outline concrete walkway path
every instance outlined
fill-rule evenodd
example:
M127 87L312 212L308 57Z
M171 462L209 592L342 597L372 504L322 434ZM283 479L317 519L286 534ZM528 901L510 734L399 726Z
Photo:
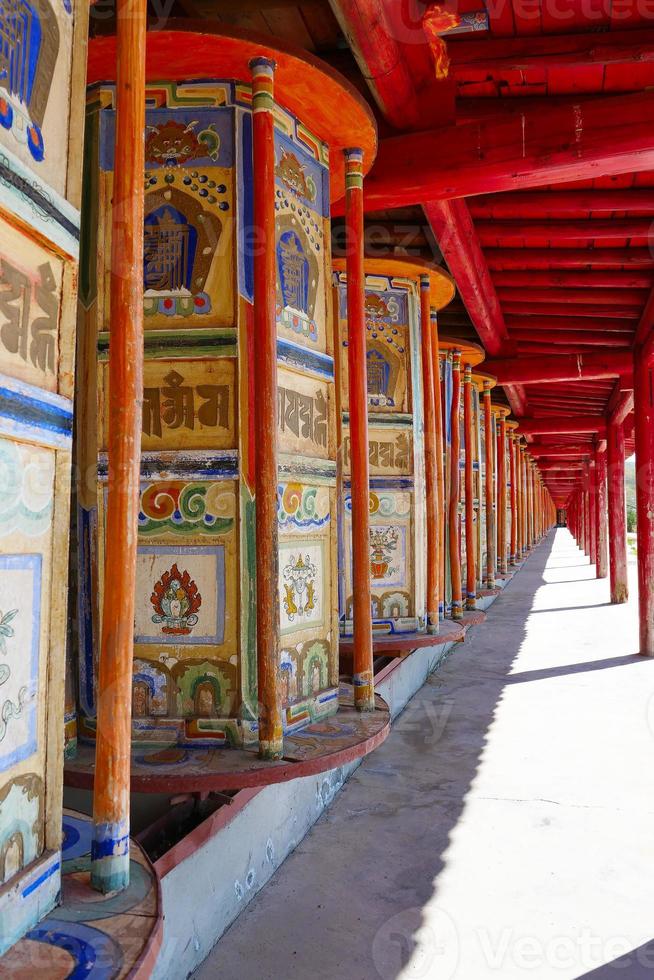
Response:
M654 662L637 657L636 576L629 605L610 607L607 581L598 581L566 530L558 530L539 547L489 611L486 623L475 630L416 696L399 719L386 743L362 764L324 816L225 935L197 973L197 977L248 980L433 980L501 978L651 978L654 974Z

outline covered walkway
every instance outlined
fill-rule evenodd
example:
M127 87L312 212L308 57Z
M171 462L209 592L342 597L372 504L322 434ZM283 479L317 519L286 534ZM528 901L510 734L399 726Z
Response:
M652 661L638 656L635 574L630 604L610 606L608 580L599 580L566 529L550 533L489 612L486 624L476 629L410 703L385 744L362 764L325 815L218 944L196 976L216 977L367 980L394 977L477 980L486 977L650 977L654 969L654 923L654 851L651 846L654 811L654 678Z

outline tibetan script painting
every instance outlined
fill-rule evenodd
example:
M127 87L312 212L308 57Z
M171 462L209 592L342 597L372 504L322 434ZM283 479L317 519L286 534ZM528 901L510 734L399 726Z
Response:
M145 361L142 434L142 449L147 450L200 448L233 449L235 442L235 396L234 387L235 367L232 361L227 359L220 361ZM101 365L101 383L104 387L108 379L108 364ZM105 388L104 446L107 438L107 389Z
M330 386L322 382L280 368L278 375L278 419L279 447L281 452L293 453L322 458L330 458L329 430L329 394Z
M0 361L4 373L52 391L57 389L59 311L62 286L63 262L26 236L2 222L0 226Z

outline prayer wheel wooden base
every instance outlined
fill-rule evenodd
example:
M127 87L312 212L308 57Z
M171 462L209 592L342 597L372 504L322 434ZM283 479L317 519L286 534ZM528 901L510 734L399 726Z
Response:
M384 741L390 730L390 712L383 698L376 696L375 711L362 713L355 710L352 686L342 684L339 693L338 712L285 736L283 759L274 762L258 759L257 746L210 749L177 744L154 746L132 745L131 770L131 792L161 793L230 790L268 785L322 772L347 764L368 754ZM66 785L90 790L94 779L94 753L92 745L81 743L74 761L66 766Z
M145 980L151 975L162 939L163 915L158 877L143 850L134 840L130 841L130 885L122 893L103 895L92 889L89 883L92 840L92 821L87 815L64 809L63 818L62 869L62 902L1 958L1 973L7 977L41 976L55 979L98 975L105 980L128 976L134 980Z

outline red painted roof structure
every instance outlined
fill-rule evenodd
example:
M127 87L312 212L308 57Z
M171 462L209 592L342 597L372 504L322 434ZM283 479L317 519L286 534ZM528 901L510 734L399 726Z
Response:
M632 408L632 347L650 334L653 309L654 255L649 239L654 207L654 82L654 21L644 21L638 5L598 0L561 4L553 0L489 2L478 18L487 29L443 34L450 62L448 79L438 82L425 71L431 51L419 24L398 24L403 5L378 0L332 0L364 77L373 79L378 105L395 130L387 130L366 186L367 209L393 223L393 209L420 206L459 289L465 311L488 354L487 367L502 382L514 415L528 421L530 447L556 503L562 506L584 470L579 465L604 435L606 418L616 410L624 416ZM383 68L391 63L402 84L393 85ZM586 420L580 431L574 430L576 418ZM588 416L598 423L593 431L587 427ZM374 43L366 26L375 24ZM431 106L423 111L426 90ZM443 314L448 334L454 332Z

